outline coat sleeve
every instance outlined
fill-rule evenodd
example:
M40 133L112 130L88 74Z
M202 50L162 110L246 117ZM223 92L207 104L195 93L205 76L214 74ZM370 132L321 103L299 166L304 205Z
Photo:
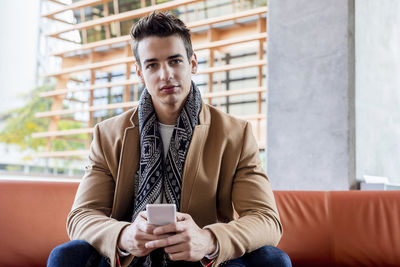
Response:
M117 246L118 237L123 228L130 223L118 221L110 217L114 198L115 182L105 159L101 142L99 126L96 125L93 136L94 138L90 149L89 164L86 168L85 174L78 188L75 198L73 206L68 216L66 225L68 234L71 240L84 240L91 244L100 254L104 255L112 266L116 266Z
M232 194L232 202L235 210L240 217L228 223L216 223L203 227L212 231L216 237L219 245L219 255L214 261L214 266L218 266L221 263L227 260L239 257L246 253L250 252L266 245L277 246L282 234L282 227L270 183L265 173L262 168L258 150L258 146L252 133L250 124L246 123L244 129L241 152L233 181Z

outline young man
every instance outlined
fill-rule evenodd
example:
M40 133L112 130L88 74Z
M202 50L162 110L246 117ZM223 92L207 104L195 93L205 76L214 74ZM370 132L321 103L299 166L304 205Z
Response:
M290 266L290 261L287 255L275 247L282 235L282 228L269 181L262 169L256 141L247 122L234 118L202 102L199 90L190 77L197 71L197 60L192 48L189 31L182 21L167 13L153 13L137 22L131 31L137 74L146 87L141 96L139 106L127 112L96 125L89 158L91 163L79 187L72 210L68 216L67 229L71 239L84 241L71 241L54 249L49 259L49 266L59 261L71 266L83 265L103 255L113 267L121 262L123 266L198 266L210 263L216 266L224 262L228 266L265 266L269 265ZM176 223L156 227L147 222L145 207L149 203L175 203L178 211ZM240 218L234 219L234 210ZM103 257L100 264L106 264ZM71 258L75 261L66 263Z

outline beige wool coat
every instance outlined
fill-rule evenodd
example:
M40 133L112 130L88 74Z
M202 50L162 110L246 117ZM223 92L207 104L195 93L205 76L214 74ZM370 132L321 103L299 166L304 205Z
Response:
M190 214L199 227L207 228L215 234L219 245L219 254L214 263L216 267L224 261L237 257L265 245L276 245L282 234L282 228L269 180L262 169L257 144L251 130L249 123L226 114L203 102L199 118L199 125L195 127L184 166L181 194L180 212ZM94 130L94 136L89 155L90 164L86 168L86 172L79 186L72 209L68 216L67 231L71 240L86 240L108 259L111 265L116 267L117 247L117 240L122 229L129 224L132 214L134 190L134 178L139 164L140 154L138 113L136 107L122 114L97 124ZM122 266L128 265L134 257L123 258ZM235 210L240 218L234 218Z

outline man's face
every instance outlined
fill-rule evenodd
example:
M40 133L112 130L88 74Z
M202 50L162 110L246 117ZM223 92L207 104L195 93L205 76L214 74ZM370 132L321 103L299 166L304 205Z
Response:
M191 86L191 75L195 73L197 69L197 61L194 54L189 62L183 41L178 35L173 35L168 37L159 37L153 36L145 38L138 43L138 53L140 56L141 68L136 66L137 73L140 79L144 82L151 97L155 108L164 108L169 106L174 109L182 107L189 93Z

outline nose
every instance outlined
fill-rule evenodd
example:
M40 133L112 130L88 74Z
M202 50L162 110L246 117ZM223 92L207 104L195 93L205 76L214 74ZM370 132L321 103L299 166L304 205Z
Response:
M172 77L173 71L171 67L167 64L163 64L161 68L161 80L166 81L170 80Z

